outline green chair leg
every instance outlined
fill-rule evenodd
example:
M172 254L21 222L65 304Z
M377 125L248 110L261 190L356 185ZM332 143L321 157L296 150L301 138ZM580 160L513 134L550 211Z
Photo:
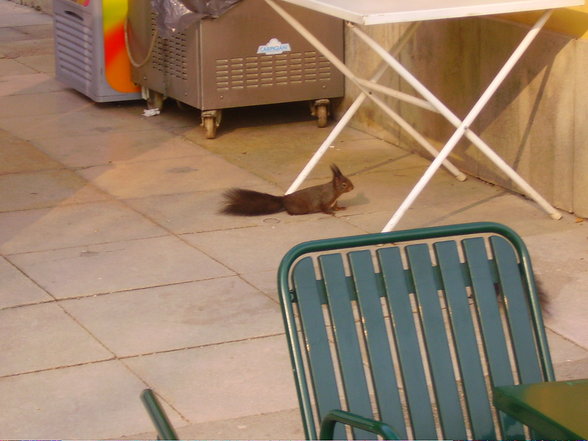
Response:
M163 440L178 440L178 437L168 418L154 393L151 389L146 389L141 393L141 398L154 425L157 431L158 439Z

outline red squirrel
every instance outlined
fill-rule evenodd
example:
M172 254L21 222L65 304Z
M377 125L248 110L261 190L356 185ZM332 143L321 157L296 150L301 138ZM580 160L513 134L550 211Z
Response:
M354 187L351 181L343 175L337 166L333 164L331 168L334 176L330 182L302 189L284 196L278 196L240 188L233 188L224 193L225 205L221 212L225 214L247 216L271 214L286 210L290 215L297 215L321 212L333 214L334 210L340 210L346 208L337 206L337 199L344 193L351 191Z

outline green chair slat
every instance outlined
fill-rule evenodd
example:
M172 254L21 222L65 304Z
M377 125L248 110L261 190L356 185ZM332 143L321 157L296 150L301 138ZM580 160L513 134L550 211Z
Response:
M304 296L298 296L297 300L303 334L305 339L305 346L308 359L311 379L317 402L318 415L320 420L333 409L341 408L335 374L323 314L319 291L316 282L316 275L311 257L305 257L295 265L292 276L294 287L297 292L305 292ZM336 428L336 437L344 437L344 432L342 428Z
M437 434L426 378L420 352L416 348L420 347L410 300L410 295L400 254L398 248L385 248L377 250L377 254L386 287L388 307L392 323L393 334L405 392L410 421L415 439L437 439Z
M464 239L464 249L472 280L474 299L482 330L485 348L493 384L498 386L512 384L514 380L511 370L505 335L503 330L496 290L484 241L482 238Z
M379 418L392 426L400 437L406 438L406 430L395 372L387 330L380 297L383 293L383 286L379 286L379 278L376 274L373 264L371 252L365 251L349 252L348 257L357 295L359 308L361 315L365 340L376 400L379 412Z
M473 319L466 289L468 282L464 274L457 249L456 241L446 241L435 244L434 248L443 283L449 316L451 323L461 378L468 417L471 427L473 439L496 439L496 433L492 417L490 404L483 372Z
M349 290L342 259L340 254L321 255L318 259L325 285L328 305L338 358L340 371L347 403L347 410L371 419L373 415L370 399L362 358L351 302L352 295ZM361 430L355 430L355 436L364 439L374 439L377 437L372 433Z
M456 382L446 329L436 286L434 272L428 245L421 244L407 246L406 250L413 276L426 349L428 356L428 361L434 388L443 437L447 439L467 439L463 414L460 403L459 392L456 386Z
M528 326L532 321L529 309L529 304L524 294L525 290L514 251L511 245L502 238L495 236L490 239L491 247L494 254L501 286L504 297L511 337L513 341L515 358L518 367L520 371L520 383L534 383L542 381L543 376L537 355L537 347L535 337L532 331L534 327Z
M510 385L514 384L514 379L507 347L507 343L503 328L496 291L495 283L493 279L491 265L486 250L484 239L480 238L473 238L463 240L463 245L472 280L474 297L483 337L485 352L492 384L494 386ZM524 431L523 426L511 417L503 413L499 413L503 439L524 439Z

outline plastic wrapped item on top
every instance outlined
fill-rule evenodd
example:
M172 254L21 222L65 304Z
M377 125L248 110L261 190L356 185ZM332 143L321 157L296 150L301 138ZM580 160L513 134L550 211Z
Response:
M241 0L151 0L152 8L157 14L156 22L159 34L162 38L169 38L178 32L182 32L194 23L206 17L215 18L223 14Z

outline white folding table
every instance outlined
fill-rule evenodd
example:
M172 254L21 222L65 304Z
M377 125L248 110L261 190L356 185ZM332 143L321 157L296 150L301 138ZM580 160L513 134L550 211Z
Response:
M433 161L383 229L391 232L442 164L460 181L466 178L447 158L462 137L467 138L532 199L536 202L554 219L560 219L562 215L538 193L478 136L469 128L549 18L554 8L584 5L584 0L264 0L352 82L360 89L361 93L339 121L296 179L286 193L291 193L297 189L360 107L366 98L370 99L386 114L436 158ZM545 10L517 47L463 120L460 119L397 60L396 55L400 49L409 39L420 22L430 20L500 14L533 10ZM279 1L284 1L345 20L348 28L382 58L382 65L369 80L356 75L298 21L279 5ZM440 151L381 99L377 94L382 94L441 114L457 129ZM387 50L356 25L378 25L404 22L413 22L394 48ZM389 67L398 73L420 96L413 96L379 84L378 80Z

